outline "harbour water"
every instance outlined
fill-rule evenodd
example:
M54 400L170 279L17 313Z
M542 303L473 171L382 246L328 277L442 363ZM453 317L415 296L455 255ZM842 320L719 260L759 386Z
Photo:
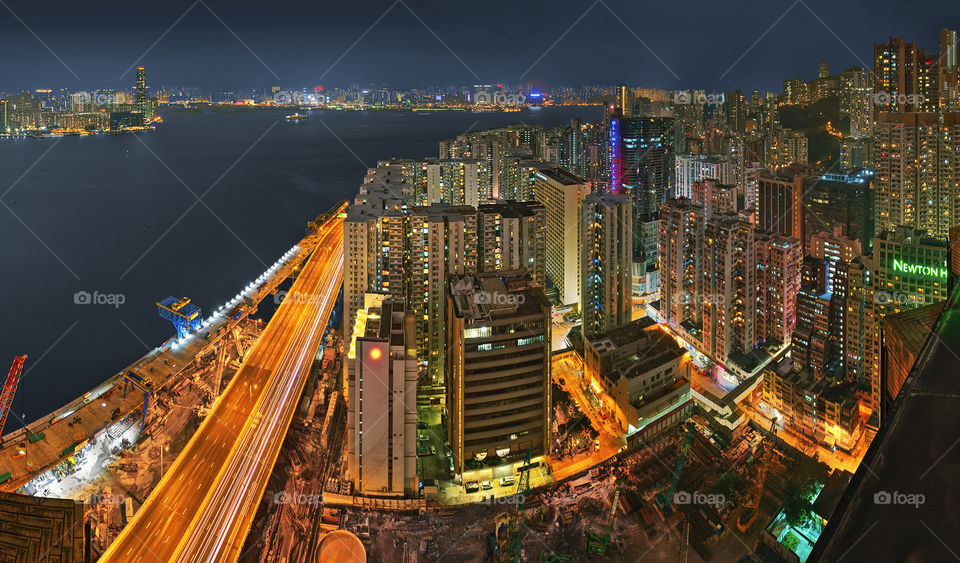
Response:
M284 120L289 111L271 110L235 112L161 111L165 122L154 132L74 137L0 139L0 197L0 252L0 378L16 354L29 354L6 431L44 415L84 393L174 334L173 326L158 316L155 302L168 295L188 296L207 313L224 303L271 264L302 236L307 222L338 201L353 197L367 168L383 158L437 156L437 141L466 132L516 123L559 125L579 116L586 121L601 118L599 107L572 107L507 113L437 112L311 112L309 120Z

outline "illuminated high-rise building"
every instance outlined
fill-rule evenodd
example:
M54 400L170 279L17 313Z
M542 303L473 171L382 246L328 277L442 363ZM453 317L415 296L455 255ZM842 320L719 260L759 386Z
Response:
M797 324L797 312L796 297L800 284L803 245L799 239L782 237L765 233L759 233L756 238L756 323L755 340L758 344L770 340L785 344L789 342Z
M850 137L861 138L869 136L872 130L873 85L869 70L856 66L844 70L840 75L839 83L840 91L840 112L847 115L850 120Z
M876 221L876 231L888 230L901 226L923 230L928 236L946 238L950 227L960 223L960 156L960 113L937 114L931 113L885 113L879 115L875 126L874 153L875 176L874 181Z
M820 78L826 78L830 76L829 67L829 62L825 60L818 62L817 77Z
M546 276L557 291L560 304L579 304L580 295L582 238L581 227L582 207L583 199L590 191L590 187L579 177L561 168L547 168L537 171L535 177L535 198L545 207L547 228L546 237Z
M445 280L448 275L475 272L477 268L477 213L476 208L439 203L430 206L414 207L408 210L376 209L365 206L352 206L344 223L344 333L346 343L353 337L357 313L365 307L366 293L382 293L397 299L404 299L407 307L414 315L419 369L435 383L443 382L445 342Z
M672 145L669 139L672 127L672 118L649 118L613 118L610 124L610 140L612 163L611 191L630 195L634 202L635 216L642 217L654 217L668 194L670 173L673 165Z
M526 274L522 271L450 276L448 284L448 351L447 422L455 473L462 474L469 469L467 462L503 458L506 464L521 461L528 450L538 457L549 452L552 414L551 386L551 308L541 288L531 285Z
M146 93L145 72L145 68L142 66L138 66L136 70L135 101L134 109L140 115L141 125L146 125L147 113L148 113Z
M514 201L503 201L496 203L481 205L478 210L478 267L480 271L486 272L524 268L528 271L534 284L540 287L546 287L546 211L544 205L535 201L518 202Z
M917 111L914 103L917 92L917 51L916 42L907 43L902 37L891 38L886 44L874 44L874 93L878 103L875 104L875 113L890 112Z
M703 257L700 273L702 278L702 294L694 297L702 299L702 344L708 355L717 362L725 363L730 356L737 352L746 353L752 351L756 343L755 320L757 301L755 234L754 226L738 214L722 213L708 218L705 223Z
M944 300L947 296L947 244L945 240L928 237L924 231L900 227L893 230L880 233L874 238L874 252L870 262L872 277L869 298L865 300L871 309L865 317L862 383L870 389L870 407L876 411L880 405L882 388L880 363L882 343L881 322L887 314L899 312Z
M582 229L583 236L581 297L582 331L585 338L604 333L629 323L632 317L632 227L630 198L622 194L594 193L586 196L583 202Z
M358 492L369 494L415 497L419 493L417 469L417 368L413 313L405 310L402 300L382 300L359 314L356 324L356 338L350 343L347 361L353 364L348 371L348 470Z
M660 218L659 249L661 270L660 283L661 316L668 325L675 328L686 322L697 323L701 322L703 301L700 297L702 281L700 270L703 261L705 212L702 206L694 205L691 200L684 198L670 199L664 204Z
M692 187L694 183L707 179L713 179L724 185L735 184L734 167L729 157L722 155L704 155L686 154L675 156L675 179L672 197L681 197L692 198Z
M789 167L775 172L767 170L761 171L757 179L757 226L760 230L777 234L784 237L805 241L803 196L804 190L804 176L800 168Z
M942 29L940 35L940 54L938 62L939 70L940 106L941 110L947 112L960 112L960 66L957 55L958 36L956 30Z
M407 235L409 255L406 278L406 292L409 309L414 313L417 331L417 357L421 371L426 373L432 383L439 384L444 382L446 341L446 312L445 281L449 275L472 273L478 270L478 239L477 210L469 206L452 206L445 204L434 204L410 209Z

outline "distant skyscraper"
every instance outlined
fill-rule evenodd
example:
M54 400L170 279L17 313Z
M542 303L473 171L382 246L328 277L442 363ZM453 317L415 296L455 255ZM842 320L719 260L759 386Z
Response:
M632 90L625 85L622 84L617 86L617 95L616 108L619 112L621 117L631 117L634 102L633 99L634 98Z
M826 78L830 76L829 65L828 61L819 61L818 63L817 78Z
M145 67L139 66L136 70L135 103L135 110L139 113L141 121L141 125L146 125L147 113L146 83L145 80Z
M942 29L940 36L939 79L941 111L954 112L960 111L960 67L958 63L957 50L958 38L956 30Z
M874 94L876 99L875 112L892 112L917 111L918 77L918 62L916 41L908 43L901 37L891 39L885 44L874 44Z
M840 109L841 113L848 115L850 120L850 136L858 138L866 137L871 134L873 98L873 86L869 71L860 67L852 67L843 71L840 75Z
M624 194L595 193L586 196L583 203L582 230L583 235L581 296L582 329L585 339L628 324L632 318L632 222L630 198Z

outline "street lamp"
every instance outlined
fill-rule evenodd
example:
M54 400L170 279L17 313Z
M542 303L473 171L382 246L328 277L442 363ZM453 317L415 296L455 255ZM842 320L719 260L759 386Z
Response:
M160 463L161 469L160 474L161 478L164 472L163 467L163 455L164 451L169 451L169 445L167 445L161 448L160 449Z

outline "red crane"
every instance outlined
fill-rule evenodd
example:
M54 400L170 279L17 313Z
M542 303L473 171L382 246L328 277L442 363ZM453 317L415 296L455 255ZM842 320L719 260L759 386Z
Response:
M28 356L24 355L15 357L3 387L2 394L0 394L0 435L2 435L2 430L5 424L20 378L24 361Z

